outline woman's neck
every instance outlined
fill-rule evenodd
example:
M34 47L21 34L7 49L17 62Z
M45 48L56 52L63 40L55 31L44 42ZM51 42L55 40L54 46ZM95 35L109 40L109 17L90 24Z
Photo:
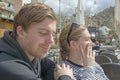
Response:
M74 63L78 65L82 65L83 67L83 60L82 55L79 54L81 53L77 53L71 52L73 53L70 53L68 60L69 60Z

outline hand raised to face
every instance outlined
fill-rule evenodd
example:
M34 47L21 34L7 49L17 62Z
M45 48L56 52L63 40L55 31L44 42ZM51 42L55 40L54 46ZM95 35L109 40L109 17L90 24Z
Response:
M84 50L81 46L81 51L83 59L83 66L87 67L91 67L91 69L94 65L95 59L95 52L92 51L92 46L89 42Z

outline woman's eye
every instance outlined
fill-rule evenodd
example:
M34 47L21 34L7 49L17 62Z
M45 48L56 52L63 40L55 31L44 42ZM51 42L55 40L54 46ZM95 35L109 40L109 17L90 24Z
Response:
M87 38L86 37L85 41L91 41L91 39Z
M85 41L89 41L89 39L85 39Z

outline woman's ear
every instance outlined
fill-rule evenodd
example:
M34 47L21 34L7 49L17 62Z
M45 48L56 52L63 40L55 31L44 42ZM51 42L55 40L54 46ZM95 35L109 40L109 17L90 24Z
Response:
M77 48L77 42L72 40L70 42L70 46L75 49Z

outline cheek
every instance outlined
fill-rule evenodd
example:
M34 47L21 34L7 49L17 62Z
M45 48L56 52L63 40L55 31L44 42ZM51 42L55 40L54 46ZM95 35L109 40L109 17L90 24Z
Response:
M85 50L87 46L88 43L84 42L82 42L81 45L83 48L83 50Z
M43 43L44 39L44 38L38 36L34 36L32 39L32 42L36 44ZM32 44L32 43L31 42L31 44Z

